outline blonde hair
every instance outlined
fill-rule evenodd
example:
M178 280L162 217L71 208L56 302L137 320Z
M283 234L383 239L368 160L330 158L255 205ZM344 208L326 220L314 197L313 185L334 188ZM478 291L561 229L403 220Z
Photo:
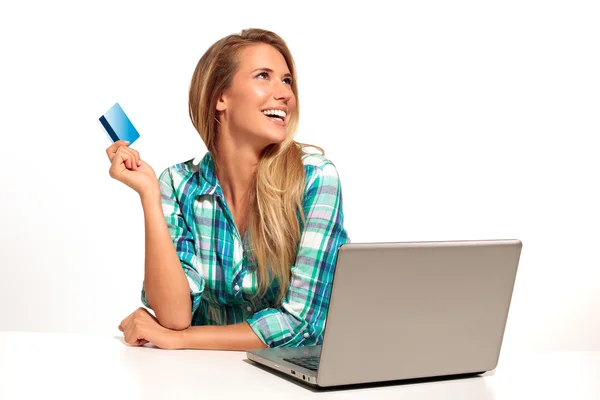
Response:
M252 250L256 257L259 287L257 295L264 295L274 279L278 282L280 289L275 303L280 304L288 289L292 266L295 262L301 233L298 218L305 224L305 217L302 206L305 184L305 172L302 160L303 147L315 147L325 154L323 148L294 141L299 119L299 103L295 63L285 41L275 33L261 29L245 29L239 34L228 35L212 45L199 60L192 78L189 93L189 113L193 124L216 162L217 111L216 106L219 96L232 85L233 77L239 66L239 55L241 50L251 45L264 43L272 46L283 55L292 76L291 86L297 102L295 111L290 115L286 137L282 143L269 145L264 150L258 165L253 187L249 195L247 229Z

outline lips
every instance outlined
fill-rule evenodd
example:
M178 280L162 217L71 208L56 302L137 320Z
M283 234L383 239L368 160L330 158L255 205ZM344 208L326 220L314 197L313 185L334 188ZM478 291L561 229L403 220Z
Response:
M273 123L280 126L284 126L286 125L286 121L285 120L281 120L277 118L271 117L268 116L262 113L261 113L262 115Z

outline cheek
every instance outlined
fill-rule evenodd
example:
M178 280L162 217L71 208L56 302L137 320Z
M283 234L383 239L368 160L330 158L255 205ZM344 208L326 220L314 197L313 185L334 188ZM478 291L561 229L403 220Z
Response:
M268 98L268 93L266 85L262 85L257 83L253 83L245 87L243 91L244 96L246 104L259 103L263 102Z
M259 87L253 87L252 90L252 97L257 100L258 103L262 105L267 99L268 98L268 94L265 88Z
M257 118L257 113L265 104L268 100L268 92L263 88L256 86L250 86L245 90L244 90L242 95L238 97L235 108L237 110L233 113L237 115L236 120L241 119L246 122L248 118Z
M296 102L295 97L291 97L287 104L287 105L290 112L293 113L295 111L296 107Z

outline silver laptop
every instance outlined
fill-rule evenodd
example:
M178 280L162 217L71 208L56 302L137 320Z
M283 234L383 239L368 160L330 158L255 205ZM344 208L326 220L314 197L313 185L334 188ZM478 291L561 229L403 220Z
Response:
M521 240L504 240L380 243L346 243L339 248L325 330L322 345L291 348L257 349L246 352L248 359L274 369L310 385L325 387L455 375L483 373L495 369L498 361L522 247Z

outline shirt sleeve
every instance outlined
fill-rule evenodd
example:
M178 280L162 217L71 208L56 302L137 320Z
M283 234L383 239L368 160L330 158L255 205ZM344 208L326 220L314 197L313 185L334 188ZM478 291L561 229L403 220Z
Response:
M177 171L172 171L172 168L167 168L159 177L161 196L162 208L168 229L182 267L190 287L190 294L192 302L192 314L196 311L200 304L201 296L204 289L204 280L200 274L201 268L200 260L196 256L194 248L194 237L190 230L176 194L175 186L173 182L173 175L175 175L176 180L180 180ZM141 299L145 307L151 308L142 284ZM186 185L180 185L177 187L182 187Z
M307 190L304 197L303 206L306 219L301 236L295 264L291 268L291 276L289 288L279 308L266 308L254 314L247 322L260 339L269 347L292 347L319 344L322 342L338 248L350 240L343 225L343 214L341 186L336 167L328 160L324 165L314 166L307 176Z

